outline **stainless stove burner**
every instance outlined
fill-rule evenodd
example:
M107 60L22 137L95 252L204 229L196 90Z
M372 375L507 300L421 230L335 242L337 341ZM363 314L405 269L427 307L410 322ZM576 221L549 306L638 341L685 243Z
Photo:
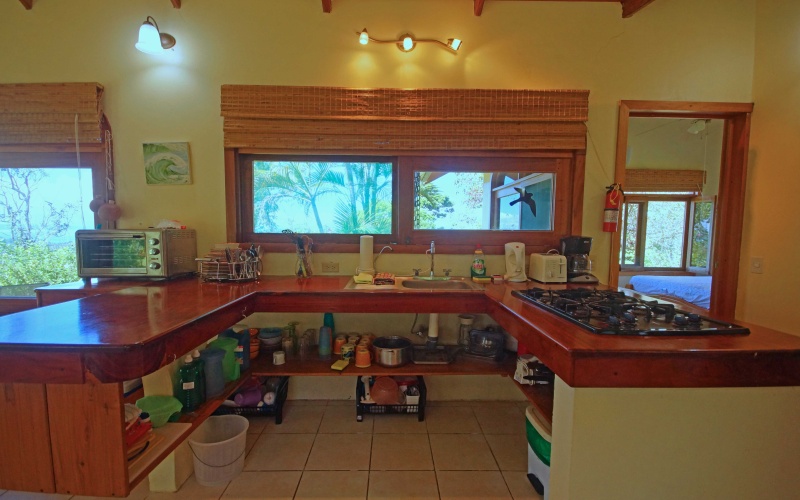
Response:
M676 309L674 305L653 300L641 300L617 291L580 288L561 290L549 290L538 288L534 288L521 291L513 291L512 294L569 320L596 334L654 336L687 336L733 334L747 335L750 331L746 328Z

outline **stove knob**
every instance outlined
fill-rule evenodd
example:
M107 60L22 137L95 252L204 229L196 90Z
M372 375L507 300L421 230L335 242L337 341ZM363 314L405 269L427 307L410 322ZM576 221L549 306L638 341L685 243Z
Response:
M674 323L679 326L684 326L688 325L689 320L686 316L678 314L674 318Z
M692 313L688 315L688 319L689 323L700 323L701 319L700 315Z
M623 314L623 318L622 318L625 323L636 323L636 318L634 314L630 312L626 312L624 313Z

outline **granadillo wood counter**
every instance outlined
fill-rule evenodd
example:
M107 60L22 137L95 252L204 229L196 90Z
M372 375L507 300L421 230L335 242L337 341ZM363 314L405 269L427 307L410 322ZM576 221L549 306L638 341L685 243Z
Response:
M122 381L155 372L252 312L438 313L484 312L521 342L557 374L556 392L527 387L528 397L553 417L554 447L551 498L583 498L592 477L581 477L584 463L594 452L582 452L582 434L576 426L585 418L584 405L576 406L585 396L611 398L644 390L665 391L718 388L784 388L791 392L757 396L797 405L780 411L800 410L800 338L750 324L750 336L668 337L627 338L593 335L569 322L512 296L511 291L526 285L488 285L477 291L369 291L344 289L350 277L316 277L299 281L293 277L268 277L257 282L237 285L208 283L190 279L145 284L112 282L104 286L78 284L50 287L38 296L44 307L0 318L0 376L5 396L0 402L0 488L78 494L123 496L189 434L222 400L212 401L164 440L168 443L151 463L130 468L124 459ZM426 368L433 373L512 373L513 362L491 369L454 364L451 368ZM625 491L611 488L622 480L607 470L604 476L609 499ZM300 370L288 368L280 373L295 375L334 374L322 368ZM800 438L793 434L782 442L800 457ZM797 479L772 478L773 488L797 486ZM656 392L662 396L677 397L681 406L685 392ZM99 295L59 303L47 304L95 293ZM584 392L610 388L628 392ZM571 442L563 451L556 439ZM593 490L588 498L605 498ZM340 377L365 374L345 371ZM633 491L636 496L644 493L643 486ZM595 465L590 476L604 467Z

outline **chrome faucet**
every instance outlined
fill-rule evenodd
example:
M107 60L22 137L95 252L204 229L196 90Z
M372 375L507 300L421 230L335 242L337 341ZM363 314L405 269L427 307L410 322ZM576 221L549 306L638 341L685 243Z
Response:
M430 250L426 250L426 254L429 253L430 255L430 278L434 278L434 265L435 247L435 243L432 239L431 243Z

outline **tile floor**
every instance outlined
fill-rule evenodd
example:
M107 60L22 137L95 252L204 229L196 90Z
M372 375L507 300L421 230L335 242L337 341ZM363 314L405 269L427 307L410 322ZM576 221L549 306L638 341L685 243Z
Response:
M177 493L150 493L146 481L128 497L135 500L204 499L368 499L373 500L396 499L540 499L526 478L527 464L524 411L526 404L518 402L428 402L425 422L417 422L417 415L365 415L363 422L356 422L354 401L289 401L285 408L283 424L277 426L272 418L251 418L247 440L247 453L243 472L228 484L216 487L199 486L192 475ZM30 494L0 490L0 500L69 499L67 495ZM87 498L74 496L73 500Z

